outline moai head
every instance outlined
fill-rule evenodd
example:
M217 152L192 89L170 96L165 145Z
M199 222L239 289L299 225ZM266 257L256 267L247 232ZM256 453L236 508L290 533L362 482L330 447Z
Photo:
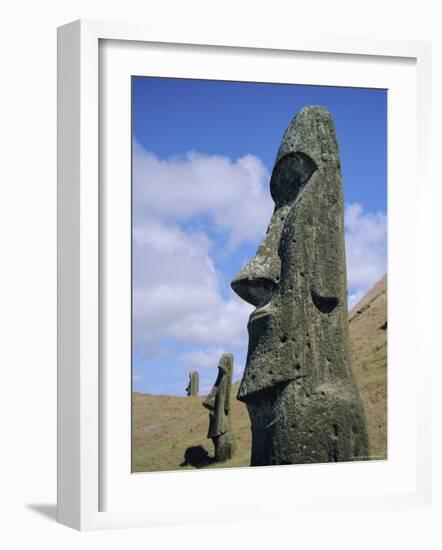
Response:
M197 371L191 371L189 374L189 382L187 387L186 388L187 396L197 396L199 391L199 375Z
M229 353L224 353L221 357L218 365L219 373L221 377L225 376L229 384L231 384L233 372L233 364L234 360L233 358L233 354Z
M306 462L315 461L315 457L302 457L298 450L302 430L297 419L303 419L313 395L330 395L332 399L357 395L352 375L348 332L343 207L343 197L338 146L331 114L325 108L313 106L302 109L289 125L280 144L270 182L270 190L275 207L267 232L254 258L245 265L232 282L232 288L239 296L256 307L248 322L249 342L247 362L237 398L247 403L252 423L252 463L256 464ZM313 419L304 428L311 433L322 433L322 428L314 425L319 414L312 411ZM364 427L357 425L356 430L363 431ZM309 444L314 454L318 452ZM325 408L318 405L315 410Z

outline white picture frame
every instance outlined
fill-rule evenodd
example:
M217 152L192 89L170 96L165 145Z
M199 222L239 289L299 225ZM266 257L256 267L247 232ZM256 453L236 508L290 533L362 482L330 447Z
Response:
M419 293L412 300L412 314L421 318L419 343L409 353L409 364L422 353L430 331L423 313L430 310L431 298L430 250L424 244L429 241L430 216L423 205L431 203L431 188L429 176L429 122L431 115L429 96L430 62L430 44L425 42L374 40L345 37L282 37L270 45L262 38L244 40L226 33L223 39L208 39L204 34L188 37L185 30L166 36L151 29L133 24L93 21L77 21L60 28L58 32L58 423L58 522L82 530L269 517L266 501L272 502L272 512L281 517L324 510L332 506L335 512L356 509L365 511L427 506L431 498L430 403L425 393L429 383L431 361L421 361L420 374L412 387L417 405L412 410L416 455L407 467L413 468L413 484L402 489L352 494L350 480L347 492L339 493L331 485L327 494L315 489L309 499L304 492L301 499L273 487L284 487L284 477L289 475L288 467L226 471L166 473L144 478L141 496L146 492L146 506L130 505L130 496L114 499L110 510L104 504L102 486L112 468L104 467L103 453L110 452L102 431L108 387L102 387L103 364L100 343L103 321L103 289L102 232L110 228L100 223L103 190L100 183L100 120L104 107L100 103L100 45L107 41L124 44L129 48L137 44L163 44L173 49L171 61L178 67L184 51L194 48L204 48L204 56L210 60L215 50L227 51L231 57L250 54L286 57L295 52L317 56L350 60L360 64L371 58L391 63L409 60L415 65L417 88L417 126L412 126L411 146L416 157L419 187L416 193L419 205L417 246L412 249L418 256L411 277ZM250 487L258 481L262 486L261 497L251 491L230 506L207 506L198 502L198 490L185 508L181 496L188 481L188 475L198 475L201 486L217 482L232 487L244 481ZM348 465L337 465L342 476L360 476L362 471ZM171 504L159 497L163 487L171 500L173 490L177 492L176 504ZM398 307L393 295L389 308ZM349 475L341 468L353 469Z

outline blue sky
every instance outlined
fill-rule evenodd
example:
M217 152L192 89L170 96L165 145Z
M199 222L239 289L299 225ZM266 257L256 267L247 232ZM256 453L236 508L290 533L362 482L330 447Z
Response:
M248 259L253 256L267 226L273 206L268 189L269 178L283 132L295 114L305 105L323 105L333 114L340 147L345 201L346 241L350 302L355 303L386 272L387 130L387 90L132 77L133 182L133 276L134 280L133 349L133 390L147 393L184 395L189 370L198 369L203 393L213 385L219 355L225 351L234 353L236 366L234 378L239 379L245 363L247 344L246 321L253 308L236 297L230 288L230 281Z

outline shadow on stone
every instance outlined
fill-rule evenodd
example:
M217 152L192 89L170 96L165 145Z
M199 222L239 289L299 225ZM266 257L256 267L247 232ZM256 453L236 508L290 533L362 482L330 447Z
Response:
M208 452L202 445L196 446L188 447L185 452L184 457L184 461L179 466L192 466L196 468L203 468L207 466L213 462L213 458L209 456Z

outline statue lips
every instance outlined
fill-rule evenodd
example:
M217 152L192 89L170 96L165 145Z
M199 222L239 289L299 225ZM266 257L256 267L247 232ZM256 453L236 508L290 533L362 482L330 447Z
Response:
M266 305L259 308L256 308L252 313L249 318L249 324L250 324L259 319L272 316L274 312L269 306L271 304L266 304Z

